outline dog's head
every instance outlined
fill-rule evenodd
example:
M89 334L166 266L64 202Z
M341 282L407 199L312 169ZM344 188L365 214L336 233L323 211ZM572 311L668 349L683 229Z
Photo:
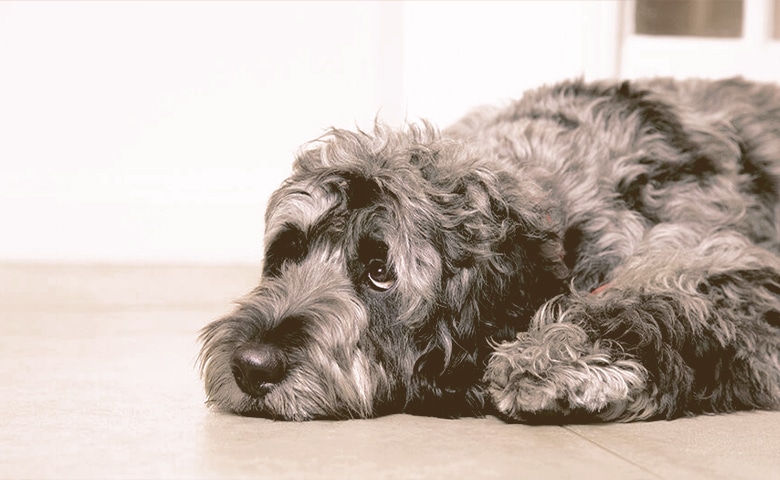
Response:
M286 419L366 417L403 411L443 416L479 415L485 408L481 378L491 342L508 339L526 327L535 308L561 290L564 273L558 226L543 190L519 176L481 161L478 153L455 141L444 139L428 124L398 132L378 125L372 134L334 130L298 155L293 174L271 198L266 216L265 257L261 283L228 315L202 330L201 366L209 402L228 411Z

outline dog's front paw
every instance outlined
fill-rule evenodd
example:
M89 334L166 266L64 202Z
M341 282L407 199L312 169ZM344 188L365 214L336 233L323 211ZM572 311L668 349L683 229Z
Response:
M511 419L523 421L557 421L567 416L569 420L628 420L637 418L646 410L648 399L644 393L647 382L647 371L638 363L630 359L614 359L608 348L590 340L584 330L576 325L567 323L555 323L544 326L538 331L519 333L516 340L498 345L487 366L485 378L492 401L499 413Z

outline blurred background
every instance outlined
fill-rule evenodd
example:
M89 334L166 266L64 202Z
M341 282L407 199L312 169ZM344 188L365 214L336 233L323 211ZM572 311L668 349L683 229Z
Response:
M444 127L477 104L507 102L529 88L579 75L587 79L642 76L717 77L734 75L780 81L780 0L592 0L588 1L447 2L439 1L327 2L0 2L0 262L166 263L258 263L262 256L262 216L269 193L288 175L296 150L331 126L370 128L375 117L395 125L425 117Z

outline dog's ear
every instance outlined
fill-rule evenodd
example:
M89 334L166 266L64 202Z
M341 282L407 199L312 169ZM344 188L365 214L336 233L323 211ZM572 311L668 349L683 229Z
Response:
M459 313L460 321L497 325L503 321L509 321L516 329L524 329L530 317L542 303L561 292L568 270L565 264L561 230L561 219L547 192L539 186L521 176L502 171L495 172L478 166L456 179L450 189L451 195L439 204L448 224L441 231L446 303Z
M518 331L525 331L533 314L544 302L563 291L568 270L564 263L559 219L544 189L507 172L496 172L474 163L470 168L438 168L439 176L430 175L431 193L441 212L441 226L438 246L442 255L442 278L440 307L427 327L428 332L422 343L427 343L415 367L416 409L422 413L456 416L483 412L485 404L480 383L487 355L492 351L491 342L512 339Z

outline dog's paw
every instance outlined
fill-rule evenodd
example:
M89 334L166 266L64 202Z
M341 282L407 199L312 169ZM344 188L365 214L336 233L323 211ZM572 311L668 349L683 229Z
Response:
M523 421L557 421L566 416L570 420L628 420L639 417L646 409L647 397L645 393L647 382L647 372L639 363L630 359L614 359L608 348L590 340L582 328L570 323L555 323L544 326L538 331L519 333L516 340L498 345L487 366L485 380L494 405L499 413L511 419Z

